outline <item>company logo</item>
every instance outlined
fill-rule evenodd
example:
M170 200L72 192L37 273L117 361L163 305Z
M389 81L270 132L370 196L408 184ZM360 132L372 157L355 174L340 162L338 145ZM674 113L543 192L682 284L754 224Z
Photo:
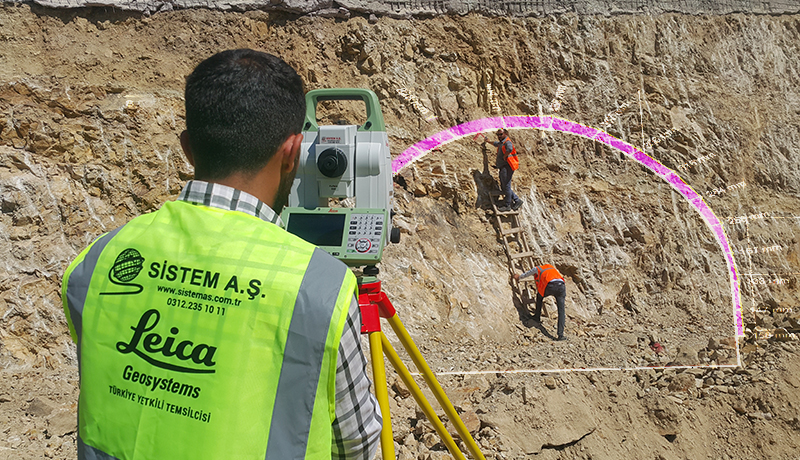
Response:
M139 274L143 268L144 259L136 249L128 248L121 252L117 257L108 275L110 281L114 284L121 286L132 287L136 289L118 292L104 292L100 295L122 295L137 294L143 291L143 286L135 283L131 283Z
M159 368L186 373L214 373L216 369L210 368L215 365L214 356L217 348L203 343L195 345L189 340L184 340L175 344L180 329L174 326L169 329L171 336L163 337L156 332L149 333L159 324L161 314L155 309L151 309L143 313L137 325L131 328L134 332L129 342L119 341L116 345L116 349L123 354L133 353L147 362ZM157 359L158 353L164 357L174 357L182 361L191 361L198 365L205 365L206 369L202 368L186 367L173 364Z

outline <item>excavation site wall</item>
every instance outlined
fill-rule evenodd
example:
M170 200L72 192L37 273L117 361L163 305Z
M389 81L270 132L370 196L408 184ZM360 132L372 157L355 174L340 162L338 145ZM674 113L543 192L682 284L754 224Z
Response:
M76 458L77 359L61 306L61 277L68 264L95 238L175 198L194 171L181 152L178 136L185 127L183 101L184 79L201 60L223 49L250 47L279 55L301 74L307 89L338 87L368 88L378 94L397 170L393 184L401 243L387 246L379 273L385 291L488 459L745 458L796 459L800 448L800 290L800 149L800 20L796 1L474 1L286 2L13 2L0 4L0 432L0 459ZM537 322L514 290L491 204L492 192L499 190L494 150L474 137L506 126L521 158L511 184L524 201L519 217L536 263L553 263L567 280L566 342L556 342L553 299L544 300L550 315ZM390 370L391 416L399 459L441 459L449 456L404 386ZM327 104L320 123L359 122L358 106Z

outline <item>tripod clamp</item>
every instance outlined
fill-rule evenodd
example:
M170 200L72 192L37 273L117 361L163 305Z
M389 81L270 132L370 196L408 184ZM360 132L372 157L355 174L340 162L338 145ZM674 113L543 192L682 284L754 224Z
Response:
M385 354L453 457L458 460L467 460L434 410L386 337L381 331L380 318L386 318L392 328L449 419L454 425L459 436L475 460L485 460L485 458L431 370L400 320L389 298L381 289L381 282L374 276L358 276L359 291L358 300L362 318L361 334L367 334L369 338L371 360L375 385L375 396L379 403L383 419L383 426L380 437L381 441L382 456L384 460L395 459L394 441L392 434L387 385L383 355ZM369 270L363 270L368 275L377 274L377 266Z
M363 283L359 279L359 295L358 300L362 318L362 324L361 333L364 334L381 331L380 318L390 318L397 314L387 295L381 289L381 282L377 280Z

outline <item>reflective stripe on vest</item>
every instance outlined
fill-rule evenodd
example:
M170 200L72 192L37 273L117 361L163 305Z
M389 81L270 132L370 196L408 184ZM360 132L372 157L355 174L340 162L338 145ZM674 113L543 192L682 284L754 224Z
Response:
M325 340L317 342L309 342L303 338L318 335L320 331L327 331L333 309L324 316L314 311L314 305L321 300L323 304L334 305L346 271L346 266L320 249L316 249L304 277L298 294L288 335L272 418L282 422L271 424L266 459L289 459L305 457L317 386L297 386L298 381L318 382L325 348ZM333 296L322 299L317 298L319 293L334 294Z
M78 435L77 443L78 459L83 460L120 460L116 457L112 456L93 447L86 445Z
M81 385L79 408L79 459L155 458L186 459L239 458L243 459L330 458L335 401L336 355L349 308L357 288L355 277L343 263L283 230L247 214L170 201L158 211L135 218L126 225L98 239L71 264L65 275L62 299L79 346Z
M549 282L555 279L563 279L562 275L551 265L548 264L537 267L537 273L536 278L537 290L540 295L544 296L544 293ZM542 275L547 272L552 271L544 276Z
M120 228L101 236L79 255L77 259L73 262L76 266L66 274L62 289L62 298L65 308L65 312L70 320L71 332L74 332L73 339L77 341L81 334L82 324L81 319L89 288L89 284L100 254L111 239L116 235ZM80 359L80 353L77 358Z
M511 153L507 153L505 146L505 142L509 139L506 138L501 145L501 147L505 160L514 172L519 168L519 162L515 146L514 146L512 142L512 149Z

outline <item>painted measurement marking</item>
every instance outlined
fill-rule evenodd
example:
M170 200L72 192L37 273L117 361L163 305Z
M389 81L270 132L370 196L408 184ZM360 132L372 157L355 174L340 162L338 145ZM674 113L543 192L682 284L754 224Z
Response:
M732 225L737 224L745 224L750 221L755 220L761 220L770 217L762 212L757 214L734 217L727 217L728 224Z
M679 169L683 169L692 166L706 162L716 157L716 153L712 153L701 157L684 163L678 166Z
M779 251L784 248L778 244L773 246L765 247L748 247L746 248L741 246L738 248L734 245L733 250L734 254L745 255L761 254L766 253L770 253Z
M753 313L767 313L765 314L774 313L791 313L795 310L794 309L790 307L780 307L774 308L771 310L766 310L757 309L753 307L749 310Z
M395 175L405 167L443 145L482 132L490 132L499 128L551 130L576 135L605 144L625 154L630 158L646 167L667 182L695 208L716 238L722 250L728 266L733 308L734 325L738 336L744 336L741 301L739 289L739 275L734 262L733 254L724 231L722 222L717 218L701 196L673 171L634 146L610 135L602 130L558 117L546 116L510 116L485 118L460 124L435 134L410 146L392 161L392 170Z
M396 90L397 94L403 98L407 103L417 110L420 115L424 117L426 121L430 121L437 118L436 116L432 114L430 110L423 105L420 100L417 96L411 93L405 88L397 88Z
M748 185L744 181L730 186L728 186L725 188L719 188L713 189L709 192L709 196L718 196L726 192L731 190L735 190L744 188Z
M562 101L563 100L563 96L566 90L566 86L559 84L554 98L551 103L550 107L553 112L557 112L560 110Z
M660 144L671 137L678 129L673 128L666 131L660 135L653 138L646 139L644 143L644 147L645 149L653 147Z
M757 340L765 340L771 338L775 338L793 340L798 340L797 335L784 330L772 329L760 329L760 328L753 331L753 337Z
M614 111L609 113L605 116L604 121L599 124L600 127L605 129L609 128L614 121L631 105L629 102L624 102L621 106Z
M487 97L490 104L492 113L500 113L501 111L500 105L491 83L486 83L486 87Z
M732 368L741 367L741 363L737 351L737 364L715 364L701 365L679 366L643 366L621 367L568 368L538 369L503 369L472 371L451 371L433 372L436 376L475 375L510 374L532 374L581 372L610 371L628 371L647 370L670 369L674 370L681 369L711 369ZM409 372L413 376L423 376L418 372Z
M773 285L782 285L786 284L786 279L781 278L777 278L771 279L760 277L754 277L747 280L747 284L752 285L759 285L763 286L775 284Z

